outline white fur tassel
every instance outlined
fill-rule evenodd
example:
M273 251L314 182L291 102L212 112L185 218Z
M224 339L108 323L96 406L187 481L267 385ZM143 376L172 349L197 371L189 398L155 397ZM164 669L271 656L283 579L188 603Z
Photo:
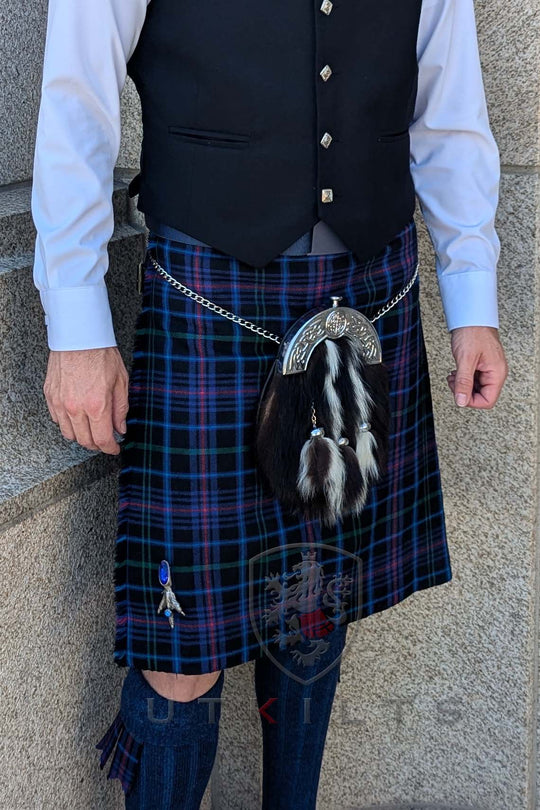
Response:
M362 424L358 426L355 438L356 440L356 452L363 476L367 479L378 476L378 468L375 455L376 441L370 430L369 418L374 404L372 398L366 389L361 377L355 364L350 364L348 369L351 382L362 420Z
M342 454L336 443L331 439L325 437L323 428L318 428L312 431L311 436L304 444L301 453L297 484L299 494L307 504L313 500L323 497L326 501L329 518L336 519L340 512L342 507L346 473L346 469Z

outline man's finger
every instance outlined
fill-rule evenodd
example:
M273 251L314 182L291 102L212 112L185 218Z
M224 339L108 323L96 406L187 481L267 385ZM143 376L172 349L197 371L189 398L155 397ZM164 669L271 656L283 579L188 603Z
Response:
M113 391L112 400L112 419L114 429L119 433L126 433L126 418L128 411L128 402L127 381L122 378L118 378Z
M79 414L75 415L69 415L76 441L82 446L90 450L97 450L99 449L93 439L88 417L83 411Z
M64 412L58 411L57 414L57 422L62 435L66 440L73 441L76 439L75 432L72 423L68 414Z
M482 372L476 371L474 378L472 395L468 403L468 407L480 409L488 409L494 407L499 397L504 384L505 378L504 374L498 374L494 371L490 371ZM447 375L448 386L455 395L455 387L456 371Z
M51 419L54 423L58 425L59 423L59 419L57 413L55 409L51 404L48 399L46 399L46 403L51 417Z
M108 410L98 418L94 418L89 414L89 420L92 437L98 449L105 453L117 455L120 451L120 444L115 440L113 432L112 411Z
M491 408L496 404L504 384L504 377L494 369L489 371L477 372L476 378L477 382L470 404L471 407L487 409Z
M458 360L454 383L454 396L456 404L460 407L466 406L471 398L473 392L474 378L476 367L475 358L469 357Z

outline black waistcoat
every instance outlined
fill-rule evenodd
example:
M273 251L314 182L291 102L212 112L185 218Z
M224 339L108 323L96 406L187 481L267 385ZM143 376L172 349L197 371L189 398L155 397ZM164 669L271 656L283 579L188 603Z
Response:
M140 175L130 191L139 192L138 209L254 266L262 267L322 218L362 261L377 253L413 216L415 197L409 165L409 125L414 111L418 71L416 49L421 0L229 0L151 0L140 38L127 67L142 100L143 138Z

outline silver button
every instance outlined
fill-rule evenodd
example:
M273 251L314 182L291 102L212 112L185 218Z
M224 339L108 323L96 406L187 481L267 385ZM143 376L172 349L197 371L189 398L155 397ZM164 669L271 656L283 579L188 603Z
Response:
M320 141L321 145L325 148L328 148L332 141L332 137L329 132L325 132Z
M331 13L333 7L333 3L329 0L323 0L323 1L320 7L320 11L327 15Z
M329 65L328 64L324 66L320 72L320 75L324 81L327 81L330 77L332 75L332 71Z
M333 202L333 189L331 188L324 188L326 189L322 189L321 196L321 201L324 203L328 203Z

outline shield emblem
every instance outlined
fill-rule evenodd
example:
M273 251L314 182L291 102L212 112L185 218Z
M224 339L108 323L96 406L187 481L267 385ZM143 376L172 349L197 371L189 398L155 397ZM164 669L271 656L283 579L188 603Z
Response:
M332 635L341 624L348 623L346 650L350 648L350 633L358 630L362 609L362 561L359 556L325 543L306 542L275 546L249 559L249 613L252 629L263 651L280 670L304 685L311 683L324 675L345 657L340 644L336 644Z

